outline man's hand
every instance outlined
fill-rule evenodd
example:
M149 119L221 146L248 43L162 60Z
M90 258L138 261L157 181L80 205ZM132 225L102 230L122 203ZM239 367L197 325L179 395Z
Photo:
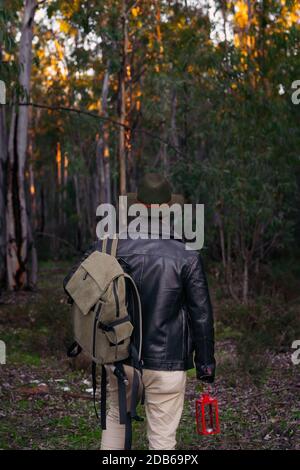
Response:
M211 365L200 366L202 367L198 368L196 373L197 379L198 379L206 383L212 383L214 382L215 374L215 364L209 364Z

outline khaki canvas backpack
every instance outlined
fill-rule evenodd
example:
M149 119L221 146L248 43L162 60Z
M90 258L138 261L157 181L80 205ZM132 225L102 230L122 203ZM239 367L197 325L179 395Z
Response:
M101 423L102 429L106 429L106 391L107 369L108 366L118 379L120 423L126 425L125 440L125 449L129 449L131 445L131 418L140 419L136 412L136 406L141 398L142 386L141 381L142 367L141 358L142 336L142 318L140 297L136 284L130 275L126 273L116 258L118 238L99 240L99 249L91 254L82 262L66 285L66 290L73 301L72 308L72 316L75 341L69 349L68 354L71 358L77 355L83 350L92 360L92 378L95 409L98 417L95 403L96 389L96 364L102 365L101 382ZM131 393L128 393L128 387L131 387ZM123 365L126 364L126 373ZM133 333L135 337L135 343L133 339Z

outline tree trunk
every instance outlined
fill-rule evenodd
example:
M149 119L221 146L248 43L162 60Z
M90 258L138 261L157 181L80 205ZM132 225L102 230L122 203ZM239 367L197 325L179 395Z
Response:
M39 229L38 227L39 232L43 233L45 228L45 196L44 187L42 184L41 188L40 193L41 206L40 204L40 212Z
M5 210L6 202L5 204L6 181L6 172L7 154L8 156L7 147L7 133L6 124L5 109L3 105L0 105L0 287L4 284L5 280L5 269L6 261L5 263L6 249L6 233L5 214Z
M101 125L99 138L97 142L97 149L96 153L97 163L97 168L99 169L101 185L101 201L97 201L97 205L101 202L107 203L111 203L111 184L110 177L111 179L110 164L110 158L108 142L108 138L109 134L107 122L103 122L105 123ZM101 116L106 117L108 116L107 107L107 101L109 86L109 71L110 63L108 63L103 82L101 105Z
M120 124L119 135L119 163L120 185L120 194L122 195L126 194L126 158L125 135L126 113L126 82L125 84L126 76L127 57L128 43L127 18L126 13L126 1L124 0L122 2L122 13L123 35L123 46L122 63L122 67L120 72L119 89L119 115L120 113L119 120Z
M17 115L13 108L11 119L8 149L8 157L9 155L7 171L7 195L6 218L6 250L7 284L9 289L13 289L17 287L17 283L16 279L19 268L18 250L16 238L16 231L14 207L15 193L17 189L16 185L14 183L15 178L14 161L14 139Z
M226 273L226 254L225 243L224 228L223 224L222 215L219 215L220 222L219 227L220 238L220 242L222 257L222 262L224 270L225 275Z
M88 209L85 212L85 230L83 230L84 236L84 243L87 244L87 236L89 240L94 239L96 230L95 216L95 212L90 209L92 207L89 180L88 176L82 176L81 181L82 189L81 194L83 195L82 200L83 203L82 206Z
M5 199L6 195L6 167L8 154L8 150L6 118L5 107L4 105L0 105L0 289L5 284L6 262L5 260L6 256L6 234L5 211L6 203ZM2 46L0 43L0 62L2 59Z
M248 259L247 257L244 261L243 281L243 303L247 305L248 299L249 279L248 264Z
M73 177L75 191L75 195L76 209L78 219L77 222L77 238L76 249L80 251L82 247L82 239L81 218L82 218L80 201L79 188L78 177L76 173Z
M28 251L29 255L28 256L29 260L28 277L28 287L33 290L36 286L37 282L38 262L37 253L35 245L34 238L32 234L32 230L31 225L29 219L28 220Z
M171 140L173 147L177 150L179 150L179 141L178 136L176 119L177 107L177 95L176 90L173 90L171 100Z
M28 138L28 128L29 116L28 107L21 105L13 108L9 142L8 178L6 219L7 223L7 280L9 289L23 288L28 287L27 262L28 264L28 247L29 243L28 234L28 220L26 204L24 174L26 158ZM26 103L28 100L30 89L30 80L32 60L32 49L33 27L34 16L37 4L36 0L26 0L25 2L20 44L19 61L20 65L19 70L19 84L23 92L20 101Z

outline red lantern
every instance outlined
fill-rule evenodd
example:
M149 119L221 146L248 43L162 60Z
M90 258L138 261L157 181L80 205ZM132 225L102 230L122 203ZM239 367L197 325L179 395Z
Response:
M212 435L219 434L220 430L218 410L218 403L216 398L211 397L208 393L204 393L200 398L196 400L196 419L197 433L201 435Z

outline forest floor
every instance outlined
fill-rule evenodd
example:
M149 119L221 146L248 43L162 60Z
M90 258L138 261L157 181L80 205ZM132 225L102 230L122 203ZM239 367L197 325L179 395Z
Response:
M2 294L0 308L0 339L5 341L7 349L7 364L1 366L0 389L0 449L98 449L101 435L94 413L92 396L90 371L83 360L71 361L65 357L66 346L71 339L69 310L61 285L69 264L61 263L48 263L41 266L37 293ZM221 434L213 437L203 437L196 434L194 409L195 397L199 395L202 386L194 378L194 371L189 371L184 412L178 432L178 449L300 449L300 394L299 367L291 363L291 352L277 353L266 351L259 380L255 380L241 368L235 341L235 334L225 336L217 330L217 359L219 365L215 391L219 401ZM145 427L143 423L134 422L134 449L147 449Z

